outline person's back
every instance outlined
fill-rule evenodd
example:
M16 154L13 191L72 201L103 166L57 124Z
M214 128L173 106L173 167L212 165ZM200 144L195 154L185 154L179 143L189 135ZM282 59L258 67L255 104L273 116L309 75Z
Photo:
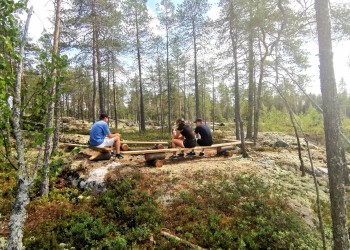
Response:
M202 119L198 118L197 118L195 122L196 126L195 131L195 133L200 135L201 138L197 140L198 145L203 146L210 146L213 144L213 140L211 132L209 127L203 124L202 123Z
M115 150L115 154L114 152L111 154L120 159L124 157L120 154L120 145L121 135L117 133L115 134L111 134L108 125L108 121L109 119L107 114L102 113L101 115L100 113L100 120L94 123L91 128L90 133L90 138L89 142L90 146L102 148L105 147L113 147L114 145Z
M111 134L110 133L108 126L106 122L102 120L95 122L91 128L90 133L90 145L93 146L98 146L102 144L107 135Z

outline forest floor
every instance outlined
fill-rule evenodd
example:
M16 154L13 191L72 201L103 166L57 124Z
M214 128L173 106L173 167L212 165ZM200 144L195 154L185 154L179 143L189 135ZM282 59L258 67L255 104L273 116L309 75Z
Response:
M232 181L241 181L248 176L239 189L246 187L257 200L267 194L266 206L273 203L272 197L278 197L279 203L283 211L293 211L300 220L315 234L318 225L315 202L316 198L314 181L310 171L310 162L303 142L302 155L307 172L306 176L301 176L300 165L295 137L286 134L275 132L259 133L259 142L257 147L249 147L249 158L244 158L239 154L230 157L216 156L216 151L212 150L205 151L205 157L193 156L177 160L169 160L170 154L167 154L163 167L156 168L145 165L144 156L127 156L120 160L113 158L103 161L93 162L88 159L92 152L87 148L68 153L63 152L58 158L63 159L63 170L59 172L52 185L53 197L49 204L44 205L40 202L30 206L28 218L26 225L27 231L34 233L36 228L47 220L55 220L51 216L65 217L65 212L57 209L57 194L61 192L60 199L68 192L70 196L75 196L73 204L64 205L64 209L72 210L78 199L87 199L91 196L74 190L92 190L92 195L111 189L108 183L141 176L141 191L145 191L153 197L169 217L163 215L163 220L160 224L176 234L202 246L226 248L224 244L225 240L213 237L211 242L201 241L202 235L195 235L199 229L193 226L185 230L189 222L185 222L187 216L176 210L186 205L193 213L193 200L187 197L187 193L194 195L195 201L206 189L212 189L212 181L224 186ZM329 192L325 153L324 146L310 144L312 158L317 174L317 181L320 188L320 196L326 227L327 239L330 240ZM0 219L0 243L7 234L8 213L10 208L10 200L0 207L3 215ZM60 138L62 142L78 143L83 144L87 143L89 135L80 134L66 134ZM210 210L224 212L224 217L232 218L236 216L219 209L220 205L216 204L213 197L207 197L208 201L215 203L202 210L209 209L205 214L211 214ZM204 215L192 215L190 220L206 221ZM251 235L242 236L247 248L255 246L249 244ZM287 142L288 147L275 147L274 144L279 141ZM229 132L221 131L226 139L234 139ZM280 240L284 237L289 240L292 236L279 236L279 244L288 244ZM7 197L11 189L1 191L2 197ZM256 178L260 179L266 189L256 184ZM140 248L150 248L148 244L143 240ZM269 246L273 243L262 242L259 247ZM0 175L0 184L5 182L5 175ZM246 198L237 203L243 203L250 200L248 193ZM89 210L83 202L80 209ZM220 197L224 200L227 194L223 192ZM178 221L171 221L171 216L177 217ZM134 242L132 236L124 236L128 239ZM183 203L177 204L180 196ZM235 219L239 219L242 214L238 214ZM208 191L207 195L211 196L212 192ZM349 191L346 198L350 200ZM186 200L192 201L184 205ZM261 239L261 235L257 235L257 239ZM229 203L234 203L233 197ZM255 199L248 204L254 204ZM214 186L221 192L220 187ZM250 182L254 184L249 188ZM290 249L290 244L285 246ZM244 191L238 191L243 195ZM168 244L165 248L171 248ZM192 229L193 235L189 234ZM234 248L234 245L227 245ZM254 194L257 189L258 193Z

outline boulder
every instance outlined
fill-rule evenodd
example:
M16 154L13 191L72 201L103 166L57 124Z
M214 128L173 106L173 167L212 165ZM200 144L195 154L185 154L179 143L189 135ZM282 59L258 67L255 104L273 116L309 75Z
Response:
M113 162L109 164L92 170L89 174L87 179L80 182L79 185L80 188L86 190L90 189L94 193L100 193L105 191L105 178L108 172L120 166L120 164L121 163Z
M289 144L283 141L279 140L280 141L276 141L274 144L274 147L278 148L281 147L288 147L289 145Z

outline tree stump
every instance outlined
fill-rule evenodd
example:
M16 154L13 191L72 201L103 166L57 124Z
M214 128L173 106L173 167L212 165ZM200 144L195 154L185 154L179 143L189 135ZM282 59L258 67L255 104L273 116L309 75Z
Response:
M122 151L128 151L130 149L128 145L129 144L122 144L120 147Z

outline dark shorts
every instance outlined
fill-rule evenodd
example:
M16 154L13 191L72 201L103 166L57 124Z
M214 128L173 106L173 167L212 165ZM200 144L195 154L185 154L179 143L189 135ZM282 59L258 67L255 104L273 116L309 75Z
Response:
M210 142L200 139L198 139L197 142L199 146L210 146L214 143Z
M196 146L196 140L194 139L185 139L183 143L185 148L192 148Z

